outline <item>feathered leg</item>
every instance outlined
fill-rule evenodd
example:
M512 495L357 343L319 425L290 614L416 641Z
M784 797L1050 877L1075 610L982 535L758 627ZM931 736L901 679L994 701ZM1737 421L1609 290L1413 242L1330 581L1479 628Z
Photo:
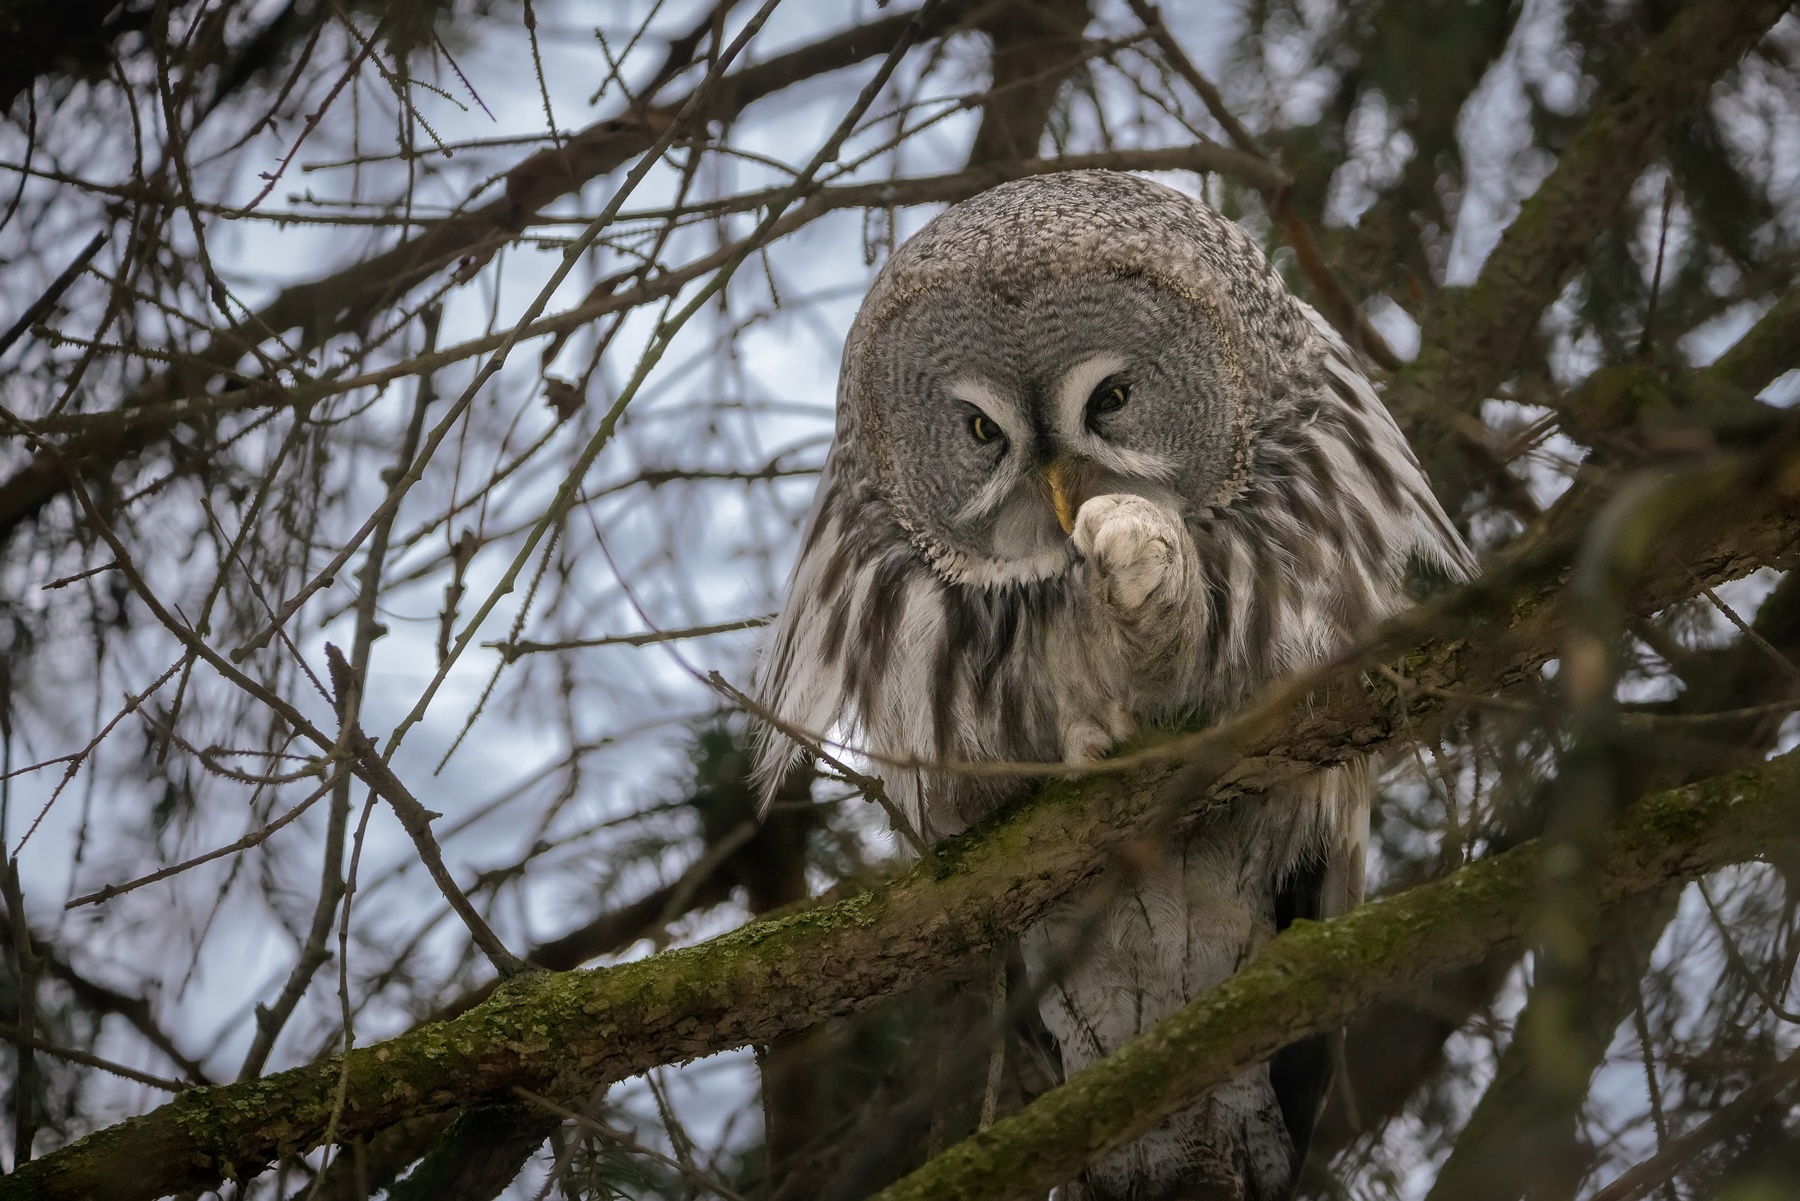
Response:
M1194 545L1177 514L1138 495L1110 494L1089 499L1079 510L1071 538L1081 556L1086 609L1078 678L1062 681L1063 755L1068 762L1092 761L1130 734L1143 714L1182 694L1196 671L1207 620Z

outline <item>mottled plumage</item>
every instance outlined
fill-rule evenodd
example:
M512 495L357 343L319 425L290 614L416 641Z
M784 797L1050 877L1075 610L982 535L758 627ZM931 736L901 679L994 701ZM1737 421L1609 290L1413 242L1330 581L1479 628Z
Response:
M1456 577L1469 562L1402 437L1337 336L1290 294L1251 240L1212 209L1167 188L1123 174L1075 171L1006 184L944 212L894 254L870 290L844 348L835 442L759 681L761 700L789 725L867 747L892 796L929 839L963 830L1020 789L991 778L881 766L881 761L1091 760L1143 723L1226 711L1270 680L1316 661L1404 603L1407 572L1420 562ZM1091 939L1070 955L1079 894L1024 940L1033 963L1072 962L1041 1006L1068 1073L1094 1062L1230 973L1289 920L1340 913L1360 900L1367 825L1367 769L1324 772L1286 794L1246 800L1212 816L1109 908ZM1251 1071L1088 1172L1098 1196L1277 1198L1289 1193L1327 1071L1317 1044ZM779 779L795 748L776 735L762 746L763 779Z

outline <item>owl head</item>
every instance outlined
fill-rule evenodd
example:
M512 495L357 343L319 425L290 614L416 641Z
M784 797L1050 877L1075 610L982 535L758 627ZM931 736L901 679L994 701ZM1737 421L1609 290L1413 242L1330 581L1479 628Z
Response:
M1248 237L1211 209L1169 188L1121 173L1081 171L1034 177L998 187L945 211L905 244L885 266L864 302L846 345L839 395L839 467L866 478L917 549L950 582L985 586L1029 582L1062 573L1073 559L1068 535L1081 502L1100 493L1135 492L1197 519L1235 499L1247 481L1257 435L1305 371L1305 320Z

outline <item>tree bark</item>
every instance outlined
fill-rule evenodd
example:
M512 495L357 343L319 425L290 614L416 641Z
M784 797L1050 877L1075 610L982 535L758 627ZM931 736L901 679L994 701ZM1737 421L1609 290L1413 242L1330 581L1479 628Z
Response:
M1230 723L1172 744L1186 760L1155 759L1128 774L1052 784L990 825L957 840L886 888L831 907L753 925L710 942L604 971L516 977L469 1014L348 1055L346 1103L336 1122L340 1137L355 1138L422 1112L457 1108L517 1085L557 1098L661 1064L770 1039L940 976L947 965L994 953L1072 887L1098 873L1119 841L1201 799L1254 794L1325 764L1359 757L1395 738L1429 738L1449 696L1486 694L1534 672L1561 647L1556 584L1573 541L1567 534L1538 541L1497 574L1392 621L1356 658L1280 687ZM335 1060L240 1085L195 1090L154 1111L89 1136L0 1184L0 1198L150 1197L253 1173L274 1158L315 1145L331 1121L341 1062ZM1741 493L1718 481L1688 498L1694 515L1636 591L1637 611L1653 612L1709 583L1800 558L1800 451L1778 441L1785 458L1757 466ZM1429 692L1404 699L1391 683L1354 684L1364 660L1394 659ZM1594 504L1571 495L1569 525ZM1441 626L1454 633L1418 641Z
M1072 1177L1092 1158L1139 1136L1185 1104L1301 1037L1335 1027L1376 998L1403 995L1530 933L1543 866L1540 844L1535 842L1329 922L1298 922L1231 978L1133 1042L1005 1121L976 1134L880 1195L880 1201L963 1201L1023 1197ZM1595 878L1602 902L1611 907L1660 887L1763 854L1800 834L1800 816L1791 803L1800 781L1800 753L1791 753L1763 767L1649 799L1630 811L1607 842Z
M1083 33L1092 16L1090 0L1006 0L989 5L975 22L990 40L992 66L990 91L967 163L972 168L1000 161L1036 158L1059 92L1071 76L1085 64Z

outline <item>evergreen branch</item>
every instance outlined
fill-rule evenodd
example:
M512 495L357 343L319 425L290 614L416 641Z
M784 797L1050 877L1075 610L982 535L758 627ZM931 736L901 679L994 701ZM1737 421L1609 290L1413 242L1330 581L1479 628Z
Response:
M1501 385L1527 354L1540 318L1577 271L1592 244L1612 220L1679 121L1705 101L1713 85L1748 53L1789 7L1781 0L1689 0L1592 110L1537 191L1526 200L1468 288L1446 294L1440 308L1426 320L1419 354L1387 391L1385 399L1403 425L1438 488L1458 477L1447 452L1457 414L1465 416Z

